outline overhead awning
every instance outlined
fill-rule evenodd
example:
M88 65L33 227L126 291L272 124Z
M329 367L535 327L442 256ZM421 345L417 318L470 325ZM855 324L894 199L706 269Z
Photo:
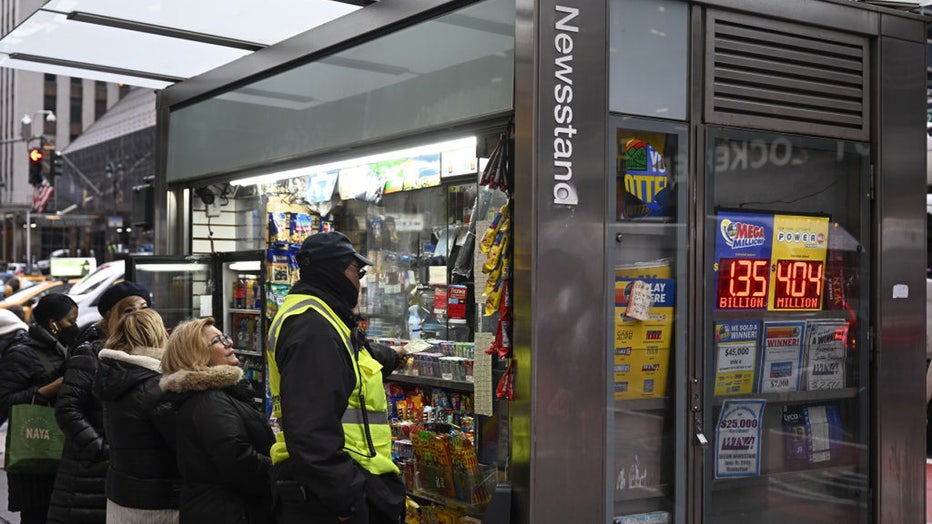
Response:
M4 67L160 89L205 72L352 12L375 0L203 0L50 0L0 39L0 67Z

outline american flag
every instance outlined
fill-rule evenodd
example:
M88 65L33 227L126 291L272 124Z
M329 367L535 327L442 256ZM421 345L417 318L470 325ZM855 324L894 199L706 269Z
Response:
M33 210L37 213L42 213L44 210L54 191L54 189L49 183L47 179L43 177L42 183L34 188L33 203Z

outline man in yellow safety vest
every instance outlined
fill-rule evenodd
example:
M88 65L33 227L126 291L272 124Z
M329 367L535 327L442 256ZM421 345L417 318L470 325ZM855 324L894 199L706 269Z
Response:
M405 351L368 343L358 328L354 312L366 266L374 264L356 251L348 237L336 231L309 235L296 255L301 277L285 299L269 327L268 360L276 439L271 450L276 519L279 524L306 523L396 524L404 520L405 488L391 457L391 436L382 379L404 363Z

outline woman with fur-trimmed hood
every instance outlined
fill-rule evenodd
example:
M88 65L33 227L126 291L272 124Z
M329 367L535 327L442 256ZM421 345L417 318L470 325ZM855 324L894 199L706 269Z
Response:
M250 404L253 394L250 388L241 381L243 373L232 347L232 341L215 326L212 317L183 322L173 329L162 364L164 375L160 382L162 389L172 394L173 404L177 411L177 458L183 481L180 505L181 523L213 522L263 524L272 522L272 505L269 472L271 467L270 450L275 438L264 415Z
M110 461L106 482L107 506L106 523L111 524L176 524L178 520L178 500L180 481L175 454L175 413L159 387L161 359L167 339L166 331L160 315L153 309L142 309L128 314L120 321L100 352L97 372L94 383L94 392L103 402L105 431L110 445Z

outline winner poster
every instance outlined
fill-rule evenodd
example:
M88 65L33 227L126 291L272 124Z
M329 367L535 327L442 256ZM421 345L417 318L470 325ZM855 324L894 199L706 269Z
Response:
M715 323L715 342L717 361L714 393L716 396L744 394L753 392L760 326L760 321L739 320L741 321L724 321Z
M725 400L718 419L715 458L715 478L729 478L759 476L760 471L761 437L762 418L766 400Z
M807 322L804 374L804 382L806 390L820 390L841 389L845 387L845 370L846 348L848 340L848 323L844 320L827 320L811 320Z
M774 392L799 391L801 365L803 349L803 339L806 321L765 321L763 325L761 368L758 391L762 393Z

